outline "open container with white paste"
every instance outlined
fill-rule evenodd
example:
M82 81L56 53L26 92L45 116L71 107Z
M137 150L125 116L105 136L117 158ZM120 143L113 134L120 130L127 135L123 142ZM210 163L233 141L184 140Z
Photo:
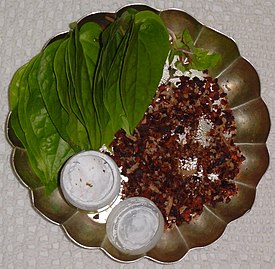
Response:
M127 199L126 199L117 205L111 212L107 220L106 226L106 230L108 238L112 244L114 246L123 253L134 255L139 255L152 249L159 241L164 231L164 222L162 214L155 204L147 198L139 197L132 197Z
M60 179L60 185L65 199L71 204L80 209L90 211L97 211L111 204L118 196L120 188L120 173L118 167L111 157L103 153L96 151L82 151L69 159L64 166L61 172Z

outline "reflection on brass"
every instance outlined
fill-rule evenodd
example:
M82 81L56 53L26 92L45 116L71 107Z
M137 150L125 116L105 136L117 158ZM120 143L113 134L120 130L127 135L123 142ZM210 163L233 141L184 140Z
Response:
M228 95L229 101L236 119L238 133L236 141L246 158L236 179L239 191L238 195L232 198L232 201L227 204L221 203L214 208L207 206L200 217L190 224L185 223L164 233L159 243L149 252L139 256L132 256L121 253L111 245L106 236L105 224L96 221L85 212L81 211L70 205L65 201L59 187L49 196L45 195L44 188L30 166L24 149L16 137L9 124L9 116L7 122L7 137L13 148L11 161L16 174L23 184L28 187L31 193L33 206L47 219L61 226L72 240L79 245L86 248L100 248L109 256L118 261L126 262L133 261L142 257L146 257L157 262L166 263L178 261L192 248L208 245L220 237L229 222L241 216L251 208L254 201L257 185L269 165L269 158L266 143L270 127L270 120L267 108L260 96L260 84L258 75L253 67L247 60L240 56L238 48L233 40L218 32L200 23L195 19L183 11L177 10L170 10L158 11L144 5L134 5L131 7L141 10L152 10L160 14L168 28L176 32L181 31L187 27L197 45L210 51L215 51L221 54L222 60L216 67L209 71L210 75L217 77L220 85ZM81 25L88 21L94 21L105 27L111 22L106 17L115 18L117 13L94 13L85 17L78 22ZM62 34L50 40L45 46L62 36ZM117 14L121 14L127 7L123 7Z

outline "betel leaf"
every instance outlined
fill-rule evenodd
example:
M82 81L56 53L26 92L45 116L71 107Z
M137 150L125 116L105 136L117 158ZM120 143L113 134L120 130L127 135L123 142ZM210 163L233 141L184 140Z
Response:
M60 101L60 103L65 110L66 110L68 114L72 111L70 104L70 99L68 89L69 80L67 76L66 69L66 56L69 39L70 38L65 38L56 51L56 52L53 63L53 67L56 79L56 83L58 96Z
M25 146L29 160L35 173L38 175L41 181L45 185L47 193L56 187L58 178L57 178L59 170L64 163L74 152L69 144L62 139L54 126L46 108L42 97L37 79L40 62L43 56L40 53L31 67L30 67L22 78L22 84L20 85L19 112L19 119L25 134L27 144Z
M79 41L81 45L83 53L83 57L85 58L86 64L86 65L90 67L88 70L90 77L90 81L92 82L99 55L100 47L99 39L102 32L101 27L96 23L92 22L88 22L86 23L80 27L78 34L79 34Z
M69 143L73 145L75 149L82 150L87 150L91 148L88 137L86 129L80 121L73 112L71 108L68 90L69 86L69 81L66 72L66 62L65 57L68 43L69 39L65 39L60 45L57 50L55 55L53 64L56 82L56 87L59 100L61 105L65 110L67 114L66 116L68 119L66 127L66 132L70 134L70 138Z
M137 10L132 8L128 8L111 23L104 30L102 34L101 39L102 48L104 49L111 44L112 48L114 45L117 49L124 35L133 16L139 12ZM116 50L114 50L110 56L111 60L115 55Z
M31 71L35 62L41 57L41 54L38 54L29 61L25 67L18 85L18 91L17 108L13 111L11 111L16 113L16 109L17 109L18 122L18 126L17 124L15 125L19 128L14 130L19 139L26 148L27 144L26 131L29 119L26 115L26 109L25 104L26 106L25 100L28 100L30 93L29 95L28 82L28 78L29 74Z
M83 35L88 28L86 28L80 32L76 23L74 27L75 39L75 46L76 50L75 59L76 63L75 84L75 94L76 100L84 121L88 134L90 142L92 149L97 150L101 147L101 134L95 107L93 100L93 75L95 71L96 66L95 64L96 60L91 61L91 57L98 57L100 48L99 45L99 41L92 35L87 34L82 42L89 42L91 51L87 51L86 46L81 44L80 38L80 34ZM89 28L90 27L94 29L94 24L89 24ZM84 55L87 53L91 56L90 57ZM94 33L94 30L91 31ZM93 53L93 56L90 55Z
M136 15L138 11L134 9L130 8L124 12L112 23L102 32L101 40L102 46L101 52L102 56L102 64L101 71L105 77L108 75L110 67L111 66L116 55L119 49L119 47L128 29L131 25L135 15Z
M13 76L13 77L9 86L9 105L11 113L10 118L10 123L11 127L22 144L26 144L25 137L25 135L20 125L18 117L18 107L20 84L21 79L27 67L28 63L18 69Z
M133 24L134 18L133 16L132 21L129 21L129 26L124 35L117 49L117 52L110 66L106 77L105 78L104 92L103 101L105 106L109 113L110 117L111 127L114 133L118 131L121 127L129 134L129 125L124 108L123 108L120 91L121 77L121 72L123 68L125 53L126 53L130 37L133 29ZM109 141L109 140L113 140L111 136L107 139L107 146ZM109 50L107 48L104 54L108 54Z
M28 108L27 106L29 98L32 98L29 90L28 79L30 72L31 72L35 62L39 62L40 60L41 54L38 54L30 60L30 61L27 65L23 74L20 81L18 95L18 116L19 124L23 134L23 139L19 136L18 138L20 139L27 151L27 155L30 162L32 166L34 171L38 177L44 179L46 176L43 169L47 165L41 163L42 158L38 148L33 146L35 143L35 136L32 128L30 128L31 124L27 114ZM29 140L31 142L29 145Z
M168 32L162 21L158 15L149 11L140 11L135 17L133 33L129 42L124 61L125 61L121 75L121 93L122 103L128 119L130 132L134 132L133 131L142 118L150 103L155 93L162 75L163 67L169 51L170 47Z
M20 82L23 75L29 63L27 63L25 64L17 70L13 76L9 86L9 106L11 111L13 111L18 105L19 94Z
M42 55L38 69L38 78L37 78L40 90L47 110L52 120L52 121L60 135L65 141L70 141L69 135L66 130L66 127L68 123L68 115L64 108L61 106L56 87L56 79L54 71L54 66L53 64L56 53L57 50L63 41L63 38L50 44L43 50Z
M98 122L98 125L100 132L101 139L100 142L101 145L106 143L105 139L106 139L108 131L110 131L114 136L113 130L108 129L108 126L110 122L110 115L103 101L104 91L104 84L105 86L104 80L103 55L103 47L99 55L98 64L96 69L95 70L94 79L92 85L93 92L92 93L92 98ZM112 60L112 59L108 60L111 64Z
M120 94L120 75L122 68L122 64L124 57L125 51L128 45L128 41L134 18L135 10L131 10L131 12L127 11L122 14L115 22L108 26L106 30L102 34L102 47L99 61L95 76L94 85L94 102L98 114L102 138L103 143L108 146L113 139L116 132L121 128L128 129L128 122L125 116L125 113L123 109Z
M62 98L63 104L62 106L60 96L65 96L67 91L65 66L65 62L61 59L59 53L63 58L63 49L65 53L66 45L64 48L64 39L60 39L52 43L43 50L42 55L38 69L38 81L42 97L50 117L60 136L73 147L76 152L85 149L89 149L90 147L87 137L86 131L84 127L79 121L72 111L67 112L64 108L65 102L64 104L65 98Z
M46 108L45 107L41 93L39 91L38 74L39 70L38 65L36 67L34 64L32 71L29 75L29 90L32 97L28 102L29 109L26 113L29 115L30 121L39 144L43 159L45 160L47 167L45 167L46 175L45 181L44 183L49 190L52 186L56 187L58 178L58 173L61 167L68 158L75 153L71 146L62 139L56 130L55 126L54 126Z
M97 128L94 133L90 132L91 137L94 142L94 148L97 149L102 145L102 131L100 128L99 118L95 104L93 98L95 90L94 87L94 81L98 67L99 58L101 48L100 43L100 37L102 33L101 27L97 23L93 22L88 22L81 26L78 32L78 40L75 42L79 45L78 49L79 55L83 55L83 59L82 66L83 71L86 69L88 77L89 85L88 83L88 88L83 87L81 92L80 100L82 100L82 108L85 109L88 104L92 110L93 107L94 111L90 114L94 113L96 121L93 127ZM95 139L94 135L95 136L100 134L100 139ZM87 120L89 121L89 115L87 115ZM99 109L104 110L104 106ZM88 122L89 126L92 123ZM108 114L104 116L107 118Z
M68 41L65 58L66 66L66 73L68 80L68 88L69 100L71 108L73 112L83 125L85 125L85 123L81 112L76 100L75 92L76 90L76 84L75 80L76 74L76 51L75 36L75 32L72 28L69 33L70 36Z

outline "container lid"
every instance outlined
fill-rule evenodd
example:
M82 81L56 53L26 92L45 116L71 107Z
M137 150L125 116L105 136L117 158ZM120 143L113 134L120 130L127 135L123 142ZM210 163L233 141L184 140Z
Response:
M103 153L96 151L83 151L71 157L65 164L61 171L60 180L60 185L65 198L68 202L80 209L91 211L96 211L110 204L118 196L120 189L120 173L118 167L111 157Z
M153 202L148 199L141 197L131 197L118 204L112 211L108 217L106 225L106 230L109 241L119 250L127 254L138 255L146 252L153 248L159 242L164 230L164 222L163 217L160 211Z

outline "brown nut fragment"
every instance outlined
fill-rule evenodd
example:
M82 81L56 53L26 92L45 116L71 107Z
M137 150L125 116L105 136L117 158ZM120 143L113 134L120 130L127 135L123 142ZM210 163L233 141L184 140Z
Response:
M183 222L189 222L202 213L204 204L214 206L219 202L228 203L233 195L237 195L237 188L234 179L239 172L239 167L245 159L240 150L233 142L236 135L236 127L233 114L229 107L226 93L219 86L217 80L207 76L202 79L182 76L177 84L160 85L154 98L143 118L130 137L123 130L118 131L111 145L115 154L111 156L122 169L122 174L128 177L128 181L123 183L123 197L141 196L151 199L160 209L166 221L166 228L171 228L175 224L179 225Z

